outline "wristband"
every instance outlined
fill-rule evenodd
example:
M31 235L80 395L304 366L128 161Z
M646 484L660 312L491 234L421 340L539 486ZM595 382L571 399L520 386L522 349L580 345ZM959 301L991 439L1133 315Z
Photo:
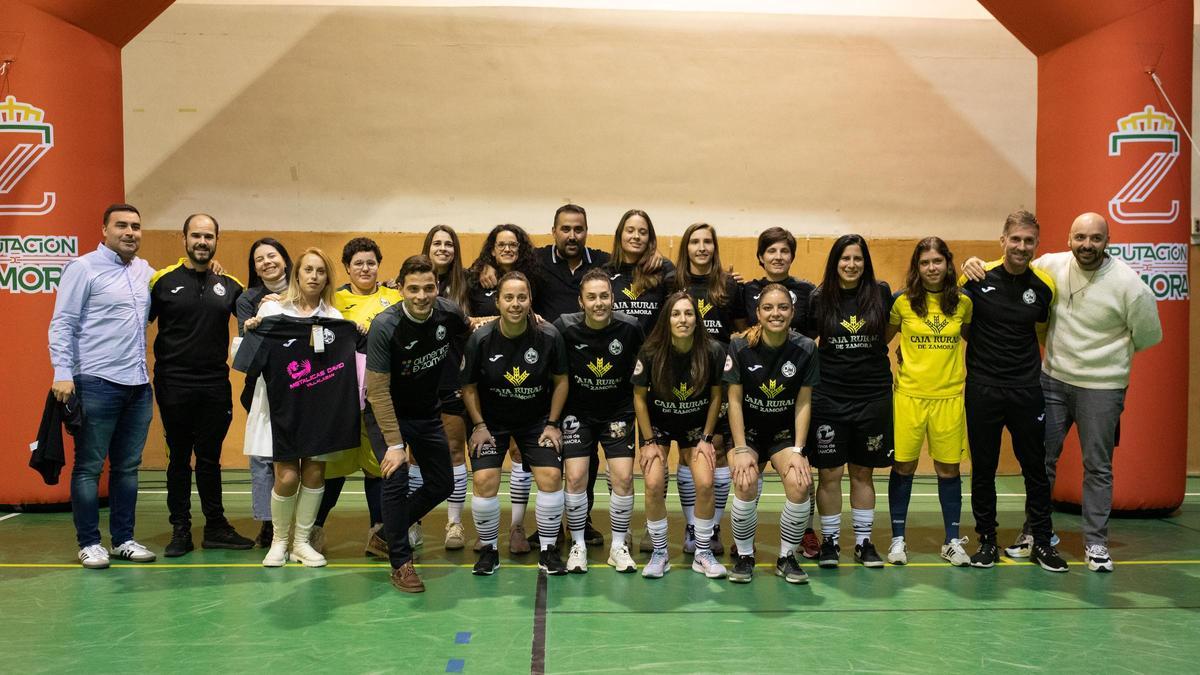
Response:
M649 437L651 438L643 439L638 447L645 447L652 444L658 444L660 439L659 437Z
M561 421L557 420L549 420L549 418L544 426L551 427L557 429L561 429Z
M734 454L741 454L754 453L753 449L748 446L738 446L733 449Z
M482 422L476 423L473 427L472 432L476 431L481 427L486 427L486 422L480 421Z
M701 442L705 442L710 444L713 442L714 434L703 434L700 439Z
M392 445L387 448L388 451L397 450L405 450L407 446L403 441L397 444Z
M792 446L791 449L793 453L798 454L807 458L807 454L805 446Z

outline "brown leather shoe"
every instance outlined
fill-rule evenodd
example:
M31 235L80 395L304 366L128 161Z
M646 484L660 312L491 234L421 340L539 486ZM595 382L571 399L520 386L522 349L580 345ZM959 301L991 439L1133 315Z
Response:
M392 584L397 590L408 593L421 593L425 591L425 587L422 581L418 575L411 561L407 561L399 568L393 569L390 576Z
M510 553L517 554L523 554L528 553L532 550L522 524L517 524L510 527L509 546Z

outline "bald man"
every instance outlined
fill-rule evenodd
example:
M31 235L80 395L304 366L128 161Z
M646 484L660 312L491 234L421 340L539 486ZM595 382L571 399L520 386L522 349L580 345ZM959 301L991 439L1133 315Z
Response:
M1106 254L1110 230L1102 215L1087 212L1074 219L1068 235L1069 251L1043 255L1032 264L1052 277L1058 290L1052 306L1040 379L1046 403L1046 471L1052 487L1066 432L1075 424L1080 440L1084 470L1082 517L1086 561L1090 571L1111 572L1114 568L1108 548L1108 524L1112 503L1112 460L1134 353L1155 345L1163 339L1156 301L1150 289L1128 265ZM1029 534L1024 534L1005 552L1012 557L1027 555L1033 542Z
M1087 212L1074 219L1068 235L1069 252L1048 254L1034 261L1033 265L1050 273L1059 288L1048 329L1041 379L1046 401L1046 465L1051 487L1065 436L1073 423L1078 428L1084 468L1082 511L1086 563L1093 572L1112 572L1114 566L1108 550L1108 521L1112 506L1112 460L1134 353L1148 348L1163 340L1157 305L1151 290L1127 264L1106 254L1110 228L1102 215Z

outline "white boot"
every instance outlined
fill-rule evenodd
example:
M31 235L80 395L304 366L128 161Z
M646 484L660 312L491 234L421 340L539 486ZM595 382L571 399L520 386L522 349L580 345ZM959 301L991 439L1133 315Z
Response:
M295 494L288 497L279 496L272 489L270 506L273 526L273 536L271 545L263 561L264 567L281 567L286 564L288 556L288 536L296 512L297 498Z
M324 493L324 487L313 489L301 485L296 508L296 520L290 561L298 562L308 567L324 567L327 563L326 558L312 547L309 540Z

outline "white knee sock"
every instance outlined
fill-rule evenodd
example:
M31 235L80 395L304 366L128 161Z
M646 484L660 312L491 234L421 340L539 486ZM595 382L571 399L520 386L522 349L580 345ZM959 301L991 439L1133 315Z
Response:
M539 536L540 548L544 550L554 545L561 527L565 498L564 491L560 490L553 492L544 492L539 490L535 499L535 512ZM586 510L586 494L584 500L584 507Z
M690 467L680 465L677 470L676 474L678 497L685 519L685 523L689 525L693 525L695 520L694 511L696 499L696 490L695 485Z
M610 516L612 531L612 548L617 548L624 543L629 530L634 504L634 496L611 494L610 499Z
M514 461L510 477L511 524L514 526L522 524L529 499L533 475L520 463Z
M584 544L584 530L587 519L587 493L574 493L566 492L565 496L566 512L568 527L573 543Z
M806 500L800 503L795 503L785 499L784 507L780 515L780 530L781 534L780 557L785 557L795 551L799 545L804 533L808 526L811 516L810 503Z
M452 493L448 501L448 522L453 523L461 523L461 515L465 501L468 480L467 475L467 469L465 465L453 466L453 488Z
M752 501L743 501L735 495L733 499L731 515L731 521L734 539L738 554L744 556L753 555L754 549L754 542L758 520L756 502Z
M473 496L471 502L471 510L475 526L480 542L484 546L491 546L498 549L498 542L500 518L500 503L498 497L485 497Z

